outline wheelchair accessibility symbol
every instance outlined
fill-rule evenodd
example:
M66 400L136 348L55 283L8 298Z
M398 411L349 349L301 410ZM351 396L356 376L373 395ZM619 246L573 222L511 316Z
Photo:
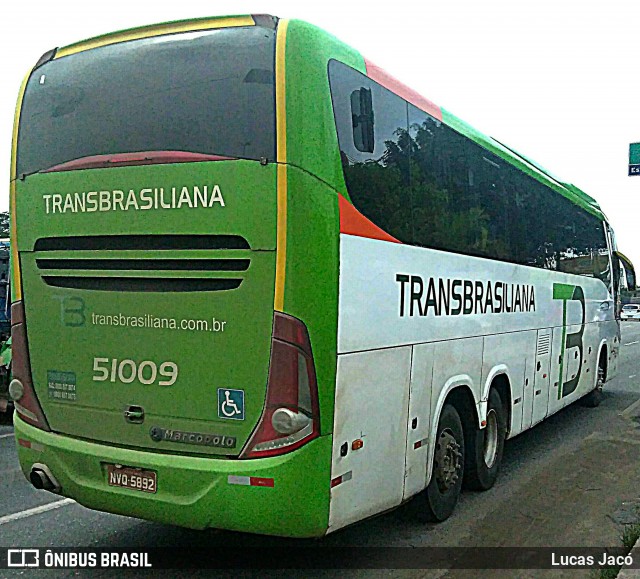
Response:
M245 419L244 407L244 391L242 390L220 388L217 390L218 396L218 417L226 419L243 420Z

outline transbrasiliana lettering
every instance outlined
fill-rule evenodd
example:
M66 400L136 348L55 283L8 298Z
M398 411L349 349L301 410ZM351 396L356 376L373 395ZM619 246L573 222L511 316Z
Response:
M155 188L82 192L62 194L55 193L43 195L46 214L59 213L77 213L174 209L203 207L208 208L216 206L225 207L225 202L220 188L217 184L212 187L206 185L189 187L185 186L168 189Z
M396 274L396 281L399 285L400 294L399 307L400 317L456 315L527 312L535 312L535 294L533 285L508 283L499 281L480 281L476 280L437 278L430 277L425 281L421 276L402 274Z

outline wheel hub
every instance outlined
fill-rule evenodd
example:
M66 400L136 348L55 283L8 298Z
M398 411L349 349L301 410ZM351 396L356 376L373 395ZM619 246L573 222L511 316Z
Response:
M455 485L459 478L462 464L461 463L462 455L460 447L450 429L445 429L441 433L436 445L435 464L435 475L437 484L441 492L445 492L450 488Z
M484 461L488 469L493 467L496 459L498 444L498 425L496 412L492 407L487 414L487 423L485 428L484 443Z

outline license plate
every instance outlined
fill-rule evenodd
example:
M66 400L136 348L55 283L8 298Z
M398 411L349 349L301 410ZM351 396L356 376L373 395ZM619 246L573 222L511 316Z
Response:
M107 464L108 485L134 490L151 493L156 493L157 489L157 474L155 471L145 470L139 468L127 467L111 464Z

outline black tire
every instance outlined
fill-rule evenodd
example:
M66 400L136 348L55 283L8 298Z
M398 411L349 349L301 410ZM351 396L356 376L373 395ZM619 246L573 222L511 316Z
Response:
M486 491L493 486L498 476L502 459L507 426L505 410L500 395L496 389L490 389L487 411L487 424L484 429L471 428L467 438L467 451L465 465L465 487L473 490Z
M598 365L596 386L593 390L583 397L582 401L583 405L592 408L599 406L602 400L603 395L602 392L605 380L605 371L602 361Z
M455 407L449 404L445 404L441 413L436 434L436 446L430 483L424 491L416 499L422 503L418 514L420 519L425 522L440 522L446 520L453 512L460 496L464 471L464 434L461 419Z

